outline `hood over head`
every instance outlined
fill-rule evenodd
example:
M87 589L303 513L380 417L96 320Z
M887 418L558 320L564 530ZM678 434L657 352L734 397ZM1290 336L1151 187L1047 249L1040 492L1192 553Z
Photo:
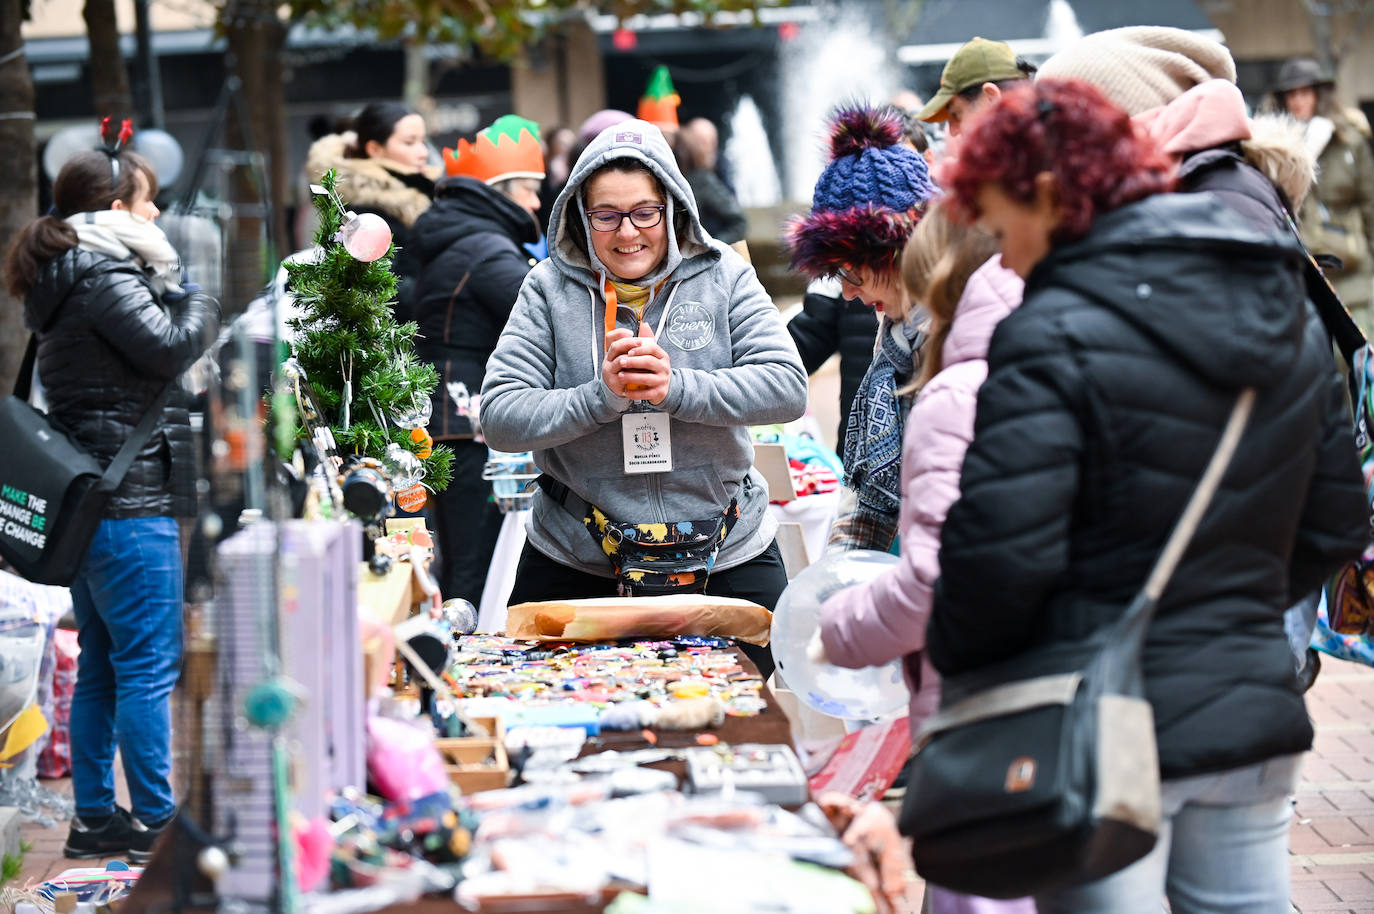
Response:
M1176 159L1187 153L1245 140L1251 136L1251 128L1243 96L1235 84L1224 79L1212 79L1194 86L1168 103L1135 115L1132 121L1160 146L1161 150Z
M693 274L715 262L721 255L700 222L696 201L661 130L641 120L629 120L607 127L591 142L579 158L551 210L548 226L550 259L560 271L578 281L600 287L602 276L613 276L598 259L589 242L591 230L584 210L585 184L604 164L625 157L644 163L660 182L665 192L668 251L662 262L647 276L633 279L637 283L652 285L684 268L679 277Z
M1210 382L1229 390L1248 386L1269 387L1283 376L1299 353L1307 312L1301 252L1291 235L1259 231L1209 193L1159 194L1099 216L1085 238L1056 248L1034 268L1026 284L1026 299L1048 288L1064 287L1122 317Z

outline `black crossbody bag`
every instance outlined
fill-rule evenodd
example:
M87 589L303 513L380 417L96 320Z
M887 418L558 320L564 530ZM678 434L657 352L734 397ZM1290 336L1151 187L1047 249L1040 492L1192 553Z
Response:
M1154 846L1161 823L1160 783L1152 708L1145 696L1140 654L1157 604L1228 468L1253 409L1255 390L1241 392L1215 451L1146 582L1124 613L1084 643L1053 643L943 681L940 712L925 722L917 737L918 751L908 765L908 786L900 818L901 831L912 838L916 871L930 882L955 891L995 898L1017 898L1104 878L1144 857Z
M31 336L12 394L0 402L0 438L7 452L0 466L0 555L25 579L40 584L67 586L73 581L87 553L108 502L153 431L178 379L169 380L108 467L103 467L74 440L68 431L27 402L38 340Z

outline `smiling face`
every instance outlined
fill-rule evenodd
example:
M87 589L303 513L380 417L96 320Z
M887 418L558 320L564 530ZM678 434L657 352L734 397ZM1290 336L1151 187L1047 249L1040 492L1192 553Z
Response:
M591 245L596 256L605 267L619 279L632 282L651 274L666 257L668 249L668 221L666 217L650 228L637 228L627 216L613 232L589 231ZM599 210L632 211L638 207L664 205L666 201L655 180L646 172L637 170L628 172L605 170L592 177L587 184L585 208L588 212Z
M392 132L384 145L372 141L367 143L366 154L373 158L384 158L412 168L421 168L428 162L429 152L426 142L426 125L420 114L409 114L396 121Z
M880 313L885 311L900 321L905 313L905 293L901 285L899 275L895 270L882 272L865 267L847 271L840 277L842 293L846 299L857 298Z
M1058 224L1051 177L1043 172L1037 179L1037 192L1034 200L1026 204L1007 195L998 184L984 184L977 193L976 200L980 224L1000 244L1002 265L1025 280L1037 263L1047 255L1052 245L1053 233Z

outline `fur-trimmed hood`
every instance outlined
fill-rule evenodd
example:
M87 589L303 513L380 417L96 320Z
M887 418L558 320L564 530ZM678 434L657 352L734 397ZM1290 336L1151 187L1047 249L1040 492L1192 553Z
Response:
M1251 120L1251 137L1241 143L1245 160L1259 171L1284 193L1295 211L1299 208L1316 179L1316 164L1305 144L1302 124L1288 115L1272 114L1259 114Z
M433 197L413 185L427 182L430 186L442 176L442 169L435 165L417 169L393 162L347 156L347 150L356 139L352 132L323 136L311 145L306 162L306 171L311 182L318 182L327 169L334 168L338 175L338 193L349 207L386 213L407 227L429 208Z

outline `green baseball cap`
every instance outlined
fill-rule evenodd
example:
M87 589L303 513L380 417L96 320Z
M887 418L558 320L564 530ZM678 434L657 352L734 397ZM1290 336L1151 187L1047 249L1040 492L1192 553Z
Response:
M917 115L918 119L927 122L942 122L948 119L947 105L955 95L971 87L990 82L1027 78L1027 74L1018 68L1016 55L1007 43L976 37L961 47L949 61L943 70L939 90Z

